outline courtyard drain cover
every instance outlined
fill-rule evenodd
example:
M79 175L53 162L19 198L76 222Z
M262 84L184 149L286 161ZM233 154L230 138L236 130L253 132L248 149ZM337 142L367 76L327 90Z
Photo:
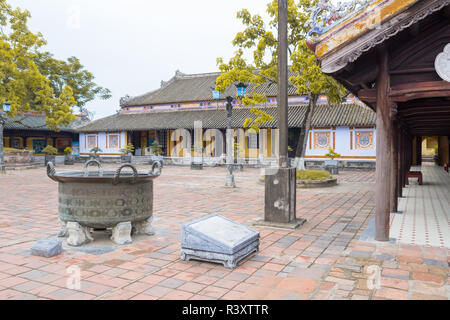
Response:
M184 224L182 230L181 255L181 259L188 261L192 259L218 263L222 263L226 268L235 268L238 262L254 252L258 251L259 245L259 232L251 229L243 225L217 214L213 214Z

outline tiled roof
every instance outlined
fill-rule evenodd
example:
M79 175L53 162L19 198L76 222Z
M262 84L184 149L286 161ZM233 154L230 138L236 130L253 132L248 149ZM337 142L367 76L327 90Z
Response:
M35 115L28 115L24 116L22 115L18 115L13 118L6 121L4 129L27 130L40 130L44 131L49 130L46 124L45 120L45 116ZM60 127L60 131L75 132L75 127L84 124L89 120L86 119L79 118L74 121L69 125Z
M124 102L120 106L137 106L186 102L209 101L213 100L212 89L215 85L216 79L221 73L209 73L188 75L178 72L173 78L167 82L162 82L162 87L158 89L139 96L129 98ZM258 93L266 93L267 96L272 97L277 96L277 84L267 81L266 83L256 88L252 84L248 86L246 94L250 96L254 91ZM228 87L223 96L236 96L236 88L233 86ZM294 85L289 85L288 92L289 95L296 95L296 89ZM294 73L290 73L289 76L294 76Z
M180 128L193 129L195 121L202 121L202 128L226 128L227 122L225 108L209 110L172 111L162 112L130 113L120 113L93 121L84 126L78 127L76 131L83 132L112 131L125 131L159 129L175 129ZM313 116L312 125L316 127L325 126L358 126L375 125L375 113L366 106L361 103L347 103L340 105L331 105L325 104L317 106ZM290 127L301 127L306 111L307 105L294 105L289 107L289 111L288 122ZM245 119L249 117L255 118L256 116L250 113L250 108L244 107L236 107L233 110L232 127L237 128L241 128ZM277 127L277 107L267 107L263 109L274 117L274 121L264 123L261 127L268 128L272 128Z

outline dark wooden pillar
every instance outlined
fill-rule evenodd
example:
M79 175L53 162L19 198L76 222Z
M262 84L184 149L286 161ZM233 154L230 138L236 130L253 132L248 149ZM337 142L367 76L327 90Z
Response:
M407 159L406 158L407 146L406 142L404 129L402 127L401 134L401 141L402 145L401 158L401 184L403 188L407 185L405 183L406 173L406 168L407 164L406 163Z
M419 165L419 167L422 163L422 138L421 136L417 136L416 139L416 157L417 161L416 165Z
M402 163L403 157L403 149L402 130L400 126L398 126L396 132L397 130L397 143L398 151L397 155L398 169L397 181L398 189L398 196L399 198L403 196L403 167L403 161Z
M392 124L391 157L391 212L398 212L398 207L399 181L398 174L399 176L398 163L398 138L397 121L394 120Z
M389 231L391 188L391 167L392 163L391 154L392 117L391 106L388 96L389 89L388 60L388 54L386 48L382 48L378 53L377 61L378 65L378 73L376 85L377 93L376 118L376 205L375 228L375 240L380 241L389 241Z

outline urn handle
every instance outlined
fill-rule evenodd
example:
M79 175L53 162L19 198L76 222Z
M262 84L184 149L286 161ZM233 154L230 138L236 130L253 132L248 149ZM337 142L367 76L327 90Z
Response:
M51 179L58 182L58 181L55 177L56 171L53 163L52 162L48 162L47 165L47 176Z
M114 185L118 184L120 179L120 175L123 168L128 167L132 169L133 171L133 179L131 182L132 184L135 183L138 173L136 169L132 164L127 163L122 165L116 170L115 175L112 182Z
M99 173L99 176L102 177L103 175L103 169L101 164L98 160L94 159L91 159L85 162L83 172L84 170L84 176L87 177L89 176L88 167L88 166L90 163L94 163L97 164Z
M152 163L151 169L149 173L149 175L154 175L152 176L160 175L161 173L161 163L160 161L156 161ZM155 169L156 167L157 171L155 173Z

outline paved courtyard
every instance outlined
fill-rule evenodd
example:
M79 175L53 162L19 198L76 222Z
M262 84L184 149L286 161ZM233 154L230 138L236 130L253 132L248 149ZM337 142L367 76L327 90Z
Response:
M448 299L450 295L448 248L397 243L383 243L359 240L374 214L374 186L375 172L343 171L338 175L339 185L331 188L317 189L297 189L297 217L307 218L307 222L297 230L290 231L277 229L254 227L261 235L260 251L245 260L233 271L219 265L195 261L185 262L180 260L180 239L182 223L213 213L218 213L238 222L251 225L254 220L263 216L264 206L264 186L258 182L260 174L259 169L248 169L236 173L236 189L223 188L226 172L224 168L206 168L201 171L193 171L186 167L165 167L161 176L155 180L154 219L155 235L136 239L133 243L102 254L94 254L68 248L60 255L49 259L30 255L30 247L36 240L57 234L59 228L57 213L57 184L46 177L45 168L12 171L0 177L0 299L324 299ZM81 288L69 289L67 285L75 265L81 269ZM79 169L79 165L68 167L60 165L56 170ZM412 181L406 192L417 187ZM448 197L443 211L449 212Z

